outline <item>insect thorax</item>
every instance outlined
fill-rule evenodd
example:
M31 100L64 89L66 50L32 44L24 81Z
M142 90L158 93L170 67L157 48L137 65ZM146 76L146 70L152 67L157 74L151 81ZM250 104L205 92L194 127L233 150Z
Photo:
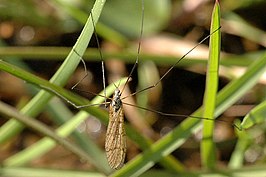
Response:
M121 108L122 104L122 102L120 98L121 94L120 95L120 90L118 89L116 89L114 93L113 99L112 100L111 105L115 111L116 112Z

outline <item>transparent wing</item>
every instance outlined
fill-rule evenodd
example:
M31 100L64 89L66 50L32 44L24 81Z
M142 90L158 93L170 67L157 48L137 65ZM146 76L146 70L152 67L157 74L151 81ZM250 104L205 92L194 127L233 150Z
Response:
M121 105L120 109L116 112L110 103L109 119L109 122L106 135L105 147L107 158L109 164L112 169L119 169L123 166L126 152L126 141L124 125L124 115L123 110Z

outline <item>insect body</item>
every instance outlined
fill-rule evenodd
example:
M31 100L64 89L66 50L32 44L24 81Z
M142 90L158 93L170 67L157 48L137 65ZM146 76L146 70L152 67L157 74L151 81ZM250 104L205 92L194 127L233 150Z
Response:
M115 91L114 95L109 107L109 121L107 129L105 145L105 147L107 158L109 164L112 169L119 169L123 166L126 152L126 138L124 126L124 114L122 106L122 102L120 98L121 96L120 90L117 88Z

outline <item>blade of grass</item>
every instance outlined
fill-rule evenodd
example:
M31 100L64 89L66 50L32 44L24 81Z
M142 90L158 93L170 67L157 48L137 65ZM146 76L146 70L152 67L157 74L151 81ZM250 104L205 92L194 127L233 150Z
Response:
M248 132L244 130L247 129L254 125L259 124L263 122L265 122L266 114L266 101L264 101L258 105L249 112L244 118L240 126L244 131L238 133L238 140L235 148L230 159L228 167L236 169L241 167L242 166L243 166L244 161L245 153L247 149L254 140L254 137Z
M228 167L232 169L238 169L242 167L244 162L245 154L245 152L252 142L254 137L253 137L248 133L244 130L242 131L237 133L238 139L237 143L234 150L232 154L229 162Z
M128 40L126 39L127 38L117 31L111 28L100 22L98 22L96 28L97 34L98 34L106 39L111 42L118 45L118 46L122 46L126 44ZM65 1L59 0L55 0L52 2L54 2L58 5L54 7L60 7L60 11L63 10L82 24L84 24L86 20L87 16L87 14L75 6L74 6L70 3L66 3ZM98 52L97 53L98 55Z
M141 177L162 177L160 176L167 177L213 177L259 177L265 177L266 170L264 165L259 166L259 165L256 166L246 167L238 169L231 170L229 169L219 169L214 171L198 170L188 170L182 173L177 174L173 174L162 170L157 169L157 170L152 169L145 173L140 176Z
M105 177L106 175L99 173L95 172L91 172L78 170L62 170L52 169L36 168L31 168L13 167L3 167L5 168L0 168L0 174L5 177Z
M206 117L214 119L215 106L216 102L216 97L218 85L219 69L220 50L221 36L220 30L215 33L212 32L220 28L220 10L219 3L217 0L212 13L212 17L210 33L214 34L210 36L209 55L208 66L206 82L206 86L204 95L203 108L203 117ZM213 137L214 125L215 121L203 120L203 128L201 146L201 157L202 165L206 168L210 168L210 169L215 167L216 158L216 154L215 145L213 141Z
M58 70L50 80L50 82L60 86L65 85L67 81L74 71L79 63L80 59L78 55L74 52L74 50L82 56L86 49L94 30L91 18L88 19L83 29L79 38L73 48L64 62ZM32 117L34 117L40 113L42 109L46 106L47 102L52 98L52 95L44 91L40 91L26 106L22 108L21 112L25 115ZM15 120L10 120L0 128L0 144L4 143L9 139L17 134L22 130L24 126L20 123ZM95 23L97 22L104 4L106 2L103 0L97 0L92 10L94 16L93 18Z
M39 59L46 60L60 60L64 59L71 49L67 47L0 47L0 57L16 56L20 56L21 58L25 58L33 60L41 60ZM242 55L224 55L220 61L220 65L229 66L242 66L246 67L252 64L254 56L256 58L260 57L265 53L261 52L253 52L255 53L250 53ZM139 56L143 62L148 61L152 61L161 66L166 66L173 65L176 61L175 56L164 56L152 54L145 53L141 53ZM130 63L134 63L136 58L136 54L131 52L108 52L103 49L102 54L107 58L116 58L125 62ZM92 48L88 48L84 54L83 59L87 61L100 61L103 59L99 55L99 50ZM200 59L196 58L190 58L188 55L185 61L184 59L177 67L186 66L190 66L194 64L206 64L207 60ZM7 59L10 60L12 59Z
M241 37L242 37L249 40L259 44L265 47L266 47L266 43L265 41L266 35L265 31L262 30L256 27L250 23L246 20L242 18L241 17L241 16L236 13L230 12L228 12L223 16L224 18L223 24L227 30L226 31L227 33Z
M185 120L177 127L155 143L148 149L141 154L137 156L129 162L121 169L110 176L137 176L141 174L146 171L154 165L158 160L172 152L184 143L186 139L192 135L192 133L199 131L201 127L200 124L201 120L197 119L189 119L189 118ZM264 56L254 62L248 69L245 74L241 77L231 82L218 93L217 98L215 113L216 118L229 107L244 95L250 88L256 84L260 77L265 71L266 67L266 53ZM202 108L200 108L191 115L200 117L202 114Z
M261 122L265 122L266 118L266 101L264 101L262 102L250 111L244 118L241 124L241 128L246 129L247 129L256 124L260 124Z

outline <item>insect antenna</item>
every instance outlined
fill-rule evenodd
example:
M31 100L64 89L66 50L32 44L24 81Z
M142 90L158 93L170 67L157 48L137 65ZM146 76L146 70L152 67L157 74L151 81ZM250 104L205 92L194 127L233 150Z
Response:
M96 40L98 51L101 59L102 59L101 63L102 75L102 79L104 91L104 96L100 95L105 98L105 102L104 103L105 107L107 107L107 99L108 99L106 95L106 83L104 67L103 55L101 50L100 47L99 39L97 34L94 20L93 15L94 14L90 11L91 18L92 20L92 24L94 29L94 33ZM83 58L74 50L74 51L79 57L83 64L84 70L85 75L74 85L71 88L73 91L74 89L80 91L82 90L77 89L76 87L88 76L88 72L87 69L86 64ZM87 92L94 95L99 95L89 91L85 91ZM86 92L84 91L82 91L82 92Z
M144 4L144 0L140 1L142 2L141 7L141 24L140 35L138 45L137 51L137 55L136 60L131 70L127 80L121 91L122 94L127 84L130 80L130 78L131 78L134 71L137 66L139 61L139 57L141 49L141 43L143 35L144 27L144 17L145 13L144 15L145 9Z
M152 85L140 90L133 93L129 95L122 98L120 99L124 99L128 97L133 96L144 91L151 89L157 86L166 76L172 69L178 65L176 64L178 64L191 52L200 45L204 42L213 34L219 30L220 30L221 27L220 27L214 31L203 39L192 48L180 58L169 68L157 82ZM137 55L138 56L141 54L139 53ZM139 52L139 50L137 51ZM140 45L140 42L139 43ZM138 61L138 58L137 59Z
M197 119L213 121L213 119L212 118L204 117L189 115L182 114L168 113L163 112L151 109L150 109L136 105L124 102L122 103L125 105L132 106L143 110L155 113L163 116L172 117L181 117L186 118L188 117ZM227 124L229 123L228 121L221 119L217 119L214 121L216 121ZM242 130L239 126L233 123L230 125L232 126L239 130L240 131Z

